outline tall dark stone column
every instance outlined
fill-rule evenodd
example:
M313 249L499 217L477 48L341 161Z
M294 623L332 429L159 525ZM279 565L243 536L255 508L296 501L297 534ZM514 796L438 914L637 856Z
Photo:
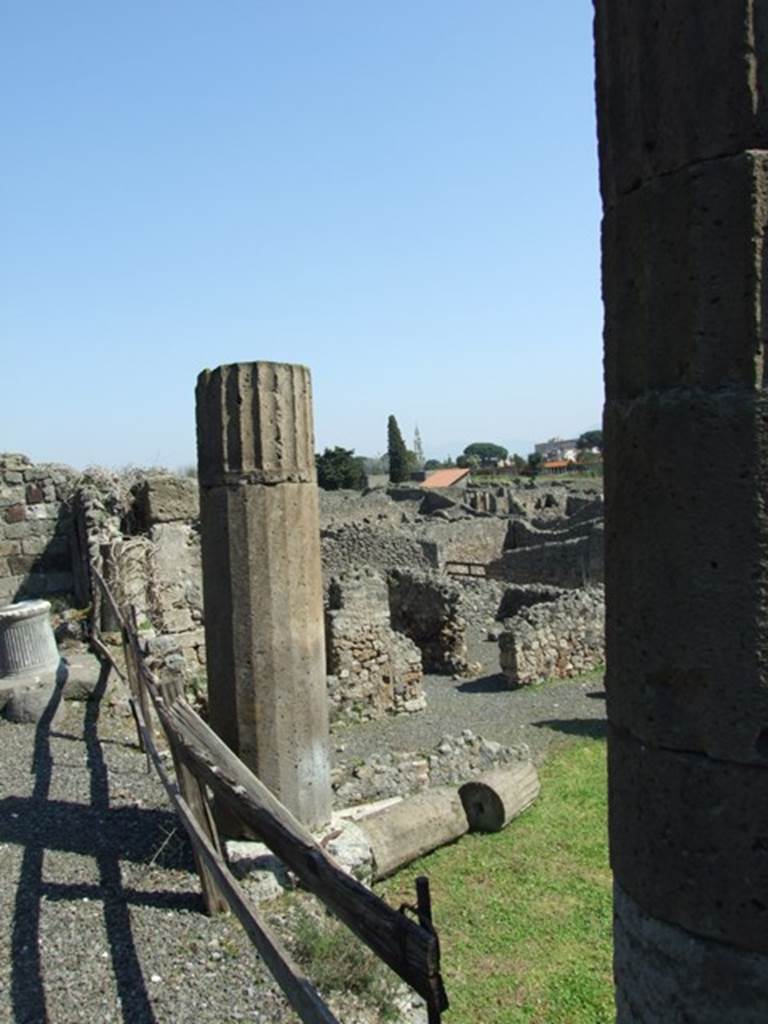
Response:
M768 407L765 394L766 228L768 213L768 3L761 0L596 0L597 91L603 221L603 292L605 301L607 646L611 858L615 877L615 963L618 1021L635 1024L689 1021L736 1024L768 1020L768 517Z
M308 827L319 827L330 819L331 799L318 496L315 470L310 375L306 367L264 362L227 365L200 374L197 386L197 425L209 707L211 726L285 805Z

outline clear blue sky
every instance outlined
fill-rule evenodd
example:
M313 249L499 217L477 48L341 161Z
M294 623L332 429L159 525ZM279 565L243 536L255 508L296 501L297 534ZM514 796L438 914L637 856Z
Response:
M602 403L599 219L590 0L523 3L512 0L207 0L5 0L0 15L0 83L2 110L0 305L0 448L75 465L188 464L194 461L194 382L200 369L238 360L270 359L308 364L313 371L317 448L339 444L373 456L385 448L387 414L394 412L409 443L418 422L427 456L456 455L470 441L490 440L523 452L553 434L567 436L598 425Z

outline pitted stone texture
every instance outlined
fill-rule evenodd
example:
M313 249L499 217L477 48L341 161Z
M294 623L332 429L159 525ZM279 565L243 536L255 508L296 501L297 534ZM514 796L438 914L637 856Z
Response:
M202 493L203 558L207 653L209 669L209 709L211 726L237 754L306 825L323 824L330 817L330 791L328 761L328 712L326 696L324 637L316 487L288 482L280 485L206 488Z
M624 733L611 728L609 748L609 816L612 868L622 887L652 915L702 935L743 948L768 953L768 769L713 760L698 754L664 751L643 744Z
M595 32L597 59L597 86L601 188L606 207L653 176L670 173L684 166L749 149L764 148L768 132L768 103L764 87L768 67L768 12L763 4L748 0L696 0L695 4L657 0L615 0L596 4Z
M60 722L64 713L64 704L60 697L55 693L55 689L47 686L37 686L26 688L20 688L13 694L4 707L4 715L9 722L20 724L35 724L49 716L49 724L54 725Z
M198 467L200 487L207 487L246 480L271 484L286 482L312 482L316 481L310 371L304 366L265 362L231 364L204 371L197 377Z
M608 398L630 398L656 388L759 388L763 380L763 313L764 241L768 219L768 153L747 153L694 166L655 180L622 199L616 207L607 211L603 228L604 251L622 256L604 260L606 387Z
M768 1020L768 957L695 936L689 932L651 917L617 884L614 890L614 961L616 982L617 1024L759 1024Z
M763 396L726 391L717 394L699 392L652 395L627 403L608 403L605 422L608 451L631 453L631 469L619 474L610 461L606 475L607 525L607 687L609 720L649 743L741 761L768 764L761 737L768 724L768 689L765 684L765 667L768 662L768 524L763 497L768 491L768 403Z

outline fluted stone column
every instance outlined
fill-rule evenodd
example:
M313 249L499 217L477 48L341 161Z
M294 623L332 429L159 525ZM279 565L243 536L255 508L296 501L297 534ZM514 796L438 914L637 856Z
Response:
M329 821L331 801L318 498L315 470L310 375L305 367L264 362L227 365L200 374L197 385L198 462L201 503L202 550L210 719L213 728L290 810L309 828Z
M768 405L765 394L766 223L768 219L768 4L756 0L596 0L598 126L603 204L603 292L605 301L607 653L611 859L615 878L615 966L618 1019L623 1024L682 1022L743 1024L768 1020L768 524Z
M48 601L36 599L0 606L0 678L8 678L56 671L60 660L50 620L51 605Z

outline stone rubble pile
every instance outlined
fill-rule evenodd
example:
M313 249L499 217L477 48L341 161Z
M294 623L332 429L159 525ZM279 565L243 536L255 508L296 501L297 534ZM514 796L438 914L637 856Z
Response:
M403 751L375 753L361 762L348 762L340 758L331 774L335 806L341 808L398 796L407 796L432 787L458 784L493 768L530 760L530 753L527 745L506 746L483 738L466 729L458 736L447 734L431 750L424 752Z

